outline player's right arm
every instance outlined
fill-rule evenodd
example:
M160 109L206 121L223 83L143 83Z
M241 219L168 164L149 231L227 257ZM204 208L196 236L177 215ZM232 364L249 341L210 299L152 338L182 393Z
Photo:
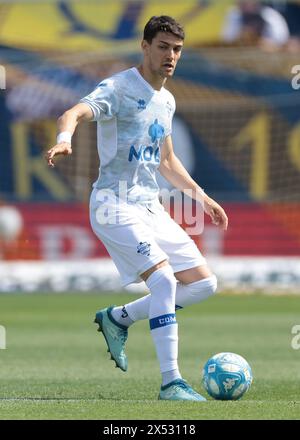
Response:
M94 115L91 107L87 104L83 103L79 103L65 112L58 119L57 123L58 129L57 144L47 151L45 158L49 166L54 167L54 163L53 160L55 156L62 155L68 155L72 154L71 138L78 124L82 121L90 121L94 119Z

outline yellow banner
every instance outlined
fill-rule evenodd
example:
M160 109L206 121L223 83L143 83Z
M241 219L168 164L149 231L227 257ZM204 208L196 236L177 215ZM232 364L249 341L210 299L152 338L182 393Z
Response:
M225 13L233 2L233 0L212 1L207 5L202 5L198 0L172 1L163 0L133 1L116 0L110 1L92 0L78 1L61 1L25 3L0 3L0 38L1 44L22 48L33 49L46 49L67 51L74 50L86 51L100 49L109 53L112 49L125 50L138 50L144 26L150 17L154 15L171 15L185 27L187 46L218 41Z

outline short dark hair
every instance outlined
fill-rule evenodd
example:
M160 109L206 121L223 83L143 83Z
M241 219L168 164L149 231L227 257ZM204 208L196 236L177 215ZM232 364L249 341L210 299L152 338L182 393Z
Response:
M177 23L175 19L169 16L163 16L155 16L151 17L149 21L145 24L144 33L143 39L147 41L150 45L158 32L162 32L171 33L183 41L185 37L184 28L178 23Z

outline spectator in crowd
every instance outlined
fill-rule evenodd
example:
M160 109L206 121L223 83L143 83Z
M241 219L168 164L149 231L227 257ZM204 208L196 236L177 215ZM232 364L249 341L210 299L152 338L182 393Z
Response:
M285 19L280 13L271 7L262 5L260 2L252 0L240 0L236 6L230 10L225 18L222 34L223 41L230 43L256 44L264 49L271 50L279 49L287 44L289 39L289 30Z
M293 52L300 52L300 1L298 0L287 1L283 0L279 2L278 0L276 1L264 2L267 6L271 6L283 15L287 23L290 35L290 37L287 46L287 50Z

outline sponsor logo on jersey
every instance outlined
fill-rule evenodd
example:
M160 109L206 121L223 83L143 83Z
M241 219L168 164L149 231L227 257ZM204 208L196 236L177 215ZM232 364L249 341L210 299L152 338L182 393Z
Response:
M128 161L131 162L135 159L142 162L151 162L160 163L160 150L158 144L159 140L164 136L165 131L163 126L158 123L158 119L155 119L154 123L150 125L148 132L152 142L155 144L154 146L150 145L141 145L138 149L132 144L129 151Z
M160 151L159 147L147 146L140 146L138 150L135 149L134 145L132 145L129 152L128 161L131 162L135 159L142 162L151 162L160 163Z

